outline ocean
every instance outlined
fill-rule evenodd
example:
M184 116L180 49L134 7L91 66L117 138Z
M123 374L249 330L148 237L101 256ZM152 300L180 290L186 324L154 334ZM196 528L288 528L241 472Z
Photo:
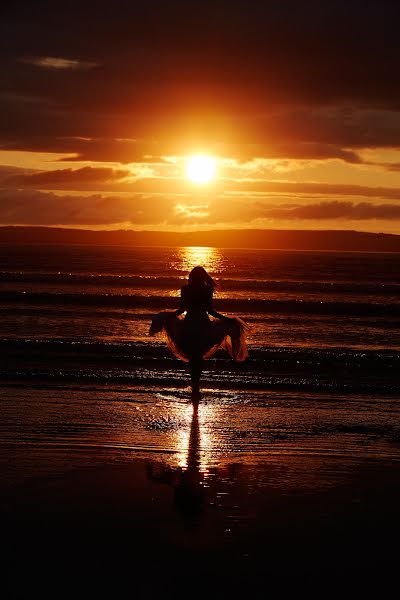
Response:
M250 359L241 365L233 364L222 351L206 363L203 382L214 389L280 389L324 391L329 390L346 393L395 394L399 392L400 356L400 254L336 253L204 248L147 248L52 246L4 247L0 247L0 343L5 360L0 375L5 380L97 382L183 386L187 384L186 366L170 355L161 339L148 338L149 323L156 312L178 308L180 289L193 265L202 264L219 283L214 303L218 311L244 319L251 327L249 339Z
M0 373L3 403L2 438L5 443L81 447L134 448L179 454L175 436L185 435L185 408L189 395L188 366L171 355L162 339L148 336L152 316L161 310L178 308L180 289L194 265L202 264L219 283L214 305L222 314L239 316L250 325L249 359L236 364L222 350L205 362L202 382L204 411L212 411L208 418L211 424L230 415L236 429L220 427L214 448L217 457L228 450L247 454L254 462L274 441L274 448L307 444L312 450L326 440L326 451L397 455L400 430L398 403L400 392L400 254L302 252L196 247L172 248L147 248L66 246L0 247L0 342L3 358ZM130 419L134 407L141 418ZM292 417L303 414L300 423Z
M400 254L298 252L196 247L171 248L64 246L0 246L0 343L3 357L0 372L0 467L1 515L5 526L6 568L12 591L26 595L35 587L52 595L62 582L71 592L131 588L138 598L185 597L199 579L221 598L290 585L310 590L335 583L341 591L349 579L356 589L395 584L397 571L392 542L400 531L398 515L400 448L400 300ZM178 307L180 290L190 270L201 263L219 283L214 308L227 315L240 317L250 325L248 360L236 364L222 350L206 362L202 379L203 396L198 407L191 405L188 367L170 354L163 340L147 335L153 314Z

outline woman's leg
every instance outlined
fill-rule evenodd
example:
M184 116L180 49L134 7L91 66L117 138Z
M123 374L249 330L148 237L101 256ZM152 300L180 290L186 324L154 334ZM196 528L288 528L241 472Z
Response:
M200 379L202 372L202 357L192 357L189 361L189 367L191 379L192 391L194 393L199 393L200 389Z

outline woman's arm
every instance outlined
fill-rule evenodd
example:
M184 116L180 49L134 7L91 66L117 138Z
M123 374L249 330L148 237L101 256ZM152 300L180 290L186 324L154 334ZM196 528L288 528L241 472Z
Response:
M221 319L226 321L230 321L235 320L231 318L223 315L215 310L212 305L212 295L211 297L207 308L207 312L212 316L216 318Z
M225 316L218 312L213 308L213 292L210 290L206 308L207 312L212 316L218 319L227 320L231 320L230 318Z
M212 308L208 310L208 313L212 316L216 318L221 319L225 321L236 321L236 319L231 317L226 316L219 313L213 309Z
M208 313L212 316L216 318L223 319L227 319L229 318L219 313L211 307L210 306L207 310Z
M171 315L168 316L172 317L176 317L184 313L186 309L186 303L185 301L183 288L182 287L181 291L180 308L175 311L169 314Z

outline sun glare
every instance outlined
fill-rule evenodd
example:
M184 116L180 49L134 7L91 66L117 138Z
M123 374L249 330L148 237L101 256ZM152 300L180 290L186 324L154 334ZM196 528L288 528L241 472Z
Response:
M205 155L196 155L189 158L186 165L186 175L189 180L195 183L201 184L210 182L216 178L216 160L214 157Z

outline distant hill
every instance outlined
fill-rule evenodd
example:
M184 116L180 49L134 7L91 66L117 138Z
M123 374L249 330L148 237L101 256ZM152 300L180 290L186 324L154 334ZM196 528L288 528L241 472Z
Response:
M54 244L111 245L138 246L205 246L237 248L279 249L298 250L361 251L400 252L400 235L361 232L344 230L313 231L309 230L226 230L187 232L162 232L123 230L100 231L45 227L30 227L8 226L0 228L0 244L16 245L25 244Z

